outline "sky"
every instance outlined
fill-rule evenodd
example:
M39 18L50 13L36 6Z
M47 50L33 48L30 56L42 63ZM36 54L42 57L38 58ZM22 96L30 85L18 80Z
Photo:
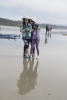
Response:
M54 24L63 25L67 25L67 0L0 0L0 17L7 18L15 20L20 20L24 17L28 17L33 19L38 23L45 23Z

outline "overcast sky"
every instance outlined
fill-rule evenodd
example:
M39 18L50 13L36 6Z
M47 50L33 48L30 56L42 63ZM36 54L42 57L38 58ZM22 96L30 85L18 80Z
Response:
M67 25L67 0L0 0L0 17L12 19L17 20L19 20L23 17L28 17L32 18L36 21L40 23L42 22L43 23L58 24Z

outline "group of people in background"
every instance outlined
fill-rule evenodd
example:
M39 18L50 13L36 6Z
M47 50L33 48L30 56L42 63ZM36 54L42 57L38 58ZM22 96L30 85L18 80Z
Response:
M47 23L46 28L45 39L45 44L47 44L47 40L49 36L51 39L51 37L52 25L48 25Z
M28 18L23 18L22 25L20 27L20 31L22 34L22 38L24 42L24 54L23 52L24 56L24 57L29 58L30 58L34 57L35 53L35 49L37 52L37 57L35 58L39 59L39 47L40 37L39 32L40 34L39 30L40 32L40 28L38 24L35 24L37 23L33 20Z
M46 25L46 35L48 35L48 37L51 37L51 33L52 27L51 25Z

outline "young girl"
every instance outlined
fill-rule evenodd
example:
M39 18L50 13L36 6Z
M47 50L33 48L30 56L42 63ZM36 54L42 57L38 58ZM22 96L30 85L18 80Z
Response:
M31 24L28 23L28 19L26 18L24 18L23 21L22 27L20 27L20 31L22 32L22 38L24 42L24 57L29 57L29 43L31 38L31 34L32 28Z
M39 31L38 33L39 28L37 24L35 24L33 25L32 38L31 48L30 55L31 53L30 58L32 58L33 54L33 50L35 47L36 44L37 55L37 59L39 59L39 44L40 40Z

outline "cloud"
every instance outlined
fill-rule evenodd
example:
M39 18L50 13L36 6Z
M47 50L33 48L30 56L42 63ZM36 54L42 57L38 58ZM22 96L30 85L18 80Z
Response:
M19 18L23 16L23 17L25 16L34 17L35 20L37 20L37 22L43 22L43 21L47 23L62 23L63 21L63 24L66 24L67 14L66 15L67 5L67 0L0 0L0 8L2 7L3 9L5 8L5 13L8 14L4 16L8 16L8 17L12 15L12 18ZM3 11L2 9L3 12L0 13L1 16L4 12L4 9ZM8 10L9 8L9 12Z
M66 12L67 6L67 0L0 0L0 6L7 7L7 8L10 7L14 7L18 6L22 8L23 8L23 7L31 10L37 12L46 12L44 11L51 12Z
M35 11L64 11L65 10L66 12L67 4L66 6L67 2L66 0L0 0L0 6L10 7L14 6L12 7L17 6L19 6L31 9Z
M65 0L0 0L0 6L10 7L14 6L12 7L17 6L19 6L27 8L35 11L40 11L38 12L43 11L49 11L53 12L57 11L55 12L60 11L66 11L67 7L66 3L67 5L67 1Z

